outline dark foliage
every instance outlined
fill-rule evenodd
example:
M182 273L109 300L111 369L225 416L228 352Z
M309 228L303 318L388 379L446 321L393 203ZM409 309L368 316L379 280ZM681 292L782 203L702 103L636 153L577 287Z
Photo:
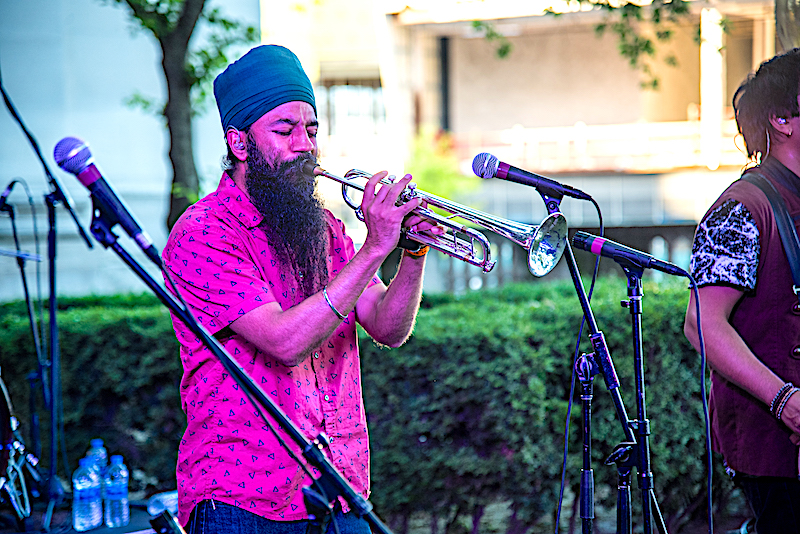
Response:
M400 349L385 350L362 338L364 392L373 449L373 501L379 514L402 531L414 512L425 512L445 520L452 531L459 517L480 519L486 505L503 501L511 506L507 532L522 533L539 524L551 523L558 498L565 426L576 337L580 323L580 305L570 282L517 285L456 297L448 295L426 296L412 339ZM168 313L148 296L124 296L113 299L65 299L60 316L65 428L71 471L92 437L104 437L110 452L123 454L132 470L139 471L137 489L152 491L174 488L176 450L185 423L178 396L181 367ZM643 337L648 416L652 425L651 449L656 492L671 530L705 513L706 476L699 357L683 337L682 322L688 295L684 281L665 285L645 284ZM592 303L599 327L605 334L622 384L620 390L630 418L636 417L630 313L619 304L628 298L624 279L613 278L601 282ZM25 310L18 303L0 306L0 366L26 433L29 425L27 374L36 368ZM594 379L593 458L598 505L614 508L618 471L602 462L625 437L601 376ZM580 386L574 397L567 469L569 489L577 493L581 467ZM714 489L721 502L732 490L717 460ZM634 483L634 511L638 509L639 490ZM47 416L42 410L43 436L47 436ZM591 350L584 340L581 351Z

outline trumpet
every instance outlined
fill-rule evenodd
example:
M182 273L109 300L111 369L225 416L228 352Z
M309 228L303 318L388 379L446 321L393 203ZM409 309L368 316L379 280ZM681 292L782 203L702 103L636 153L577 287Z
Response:
M419 206L411 213L430 220L447 229L446 234L438 235L429 232L404 229L405 236L409 239L431 247L447 255L479 267L485 272L490 272L497 263L492 260L490 242L483 233L455 221L455 217L468 221L500 235L523 247L528 253L528 268L533 275L540 277L550 272L559 261L567 244L567 221L561 212L550 213L538 226L524 224L494 216L417 189L415 183L410 183L399 196L397 204L401 205L415 198L421 198L426 205L435 207L451 214L445 217L425 207ZM364 220L361 207L349 197L348 188L354 188L363 192L365 188L357 179L368 179L373 175L353 168L342 177L330 173L310 161L303 170L308 174L323 176L342 184L342 194L345 202L353 209L360 220ZM381 184L392 185L389 180L383 179Z

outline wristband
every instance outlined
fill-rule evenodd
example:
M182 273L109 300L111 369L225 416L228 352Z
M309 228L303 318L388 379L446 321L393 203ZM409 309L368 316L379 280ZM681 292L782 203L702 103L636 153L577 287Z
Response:
M409 255L416 257L421 257L426 255L430 249L431 248L427 245L426 245L415 251L410 250L406 249L404 252Z
M419 251L424 245L418 241L408 238L405 230L402 230L400 236L398 244L398 248L410 251Z
M330 308L340 320L345 320L346 316L340 313L334 306L329 297L327 293L327 285L324 285L322 292L324 297L327 303Z
M784 397L794 386L791 382L786 382L780 389L775 396L770 404L770 410L775 416L777 409Z

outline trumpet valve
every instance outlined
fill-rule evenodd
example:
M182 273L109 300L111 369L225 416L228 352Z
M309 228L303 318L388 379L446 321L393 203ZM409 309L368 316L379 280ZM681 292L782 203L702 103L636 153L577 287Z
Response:
M400 194L398 199L400 203L406 203L418 196L415 183L411 181L406 187Z

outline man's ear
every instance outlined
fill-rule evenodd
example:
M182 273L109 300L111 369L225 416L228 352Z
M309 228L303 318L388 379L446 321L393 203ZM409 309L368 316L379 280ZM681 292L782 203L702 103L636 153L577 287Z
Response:
M793 134L792 127L789 123L788 119L781 117L772 116L770 119L770 123L775 130L789 137Z
M247 157L247 153L245 141L246 141L246 134L230 126L226 132L226 141L234 156L241 161L246 161Z

